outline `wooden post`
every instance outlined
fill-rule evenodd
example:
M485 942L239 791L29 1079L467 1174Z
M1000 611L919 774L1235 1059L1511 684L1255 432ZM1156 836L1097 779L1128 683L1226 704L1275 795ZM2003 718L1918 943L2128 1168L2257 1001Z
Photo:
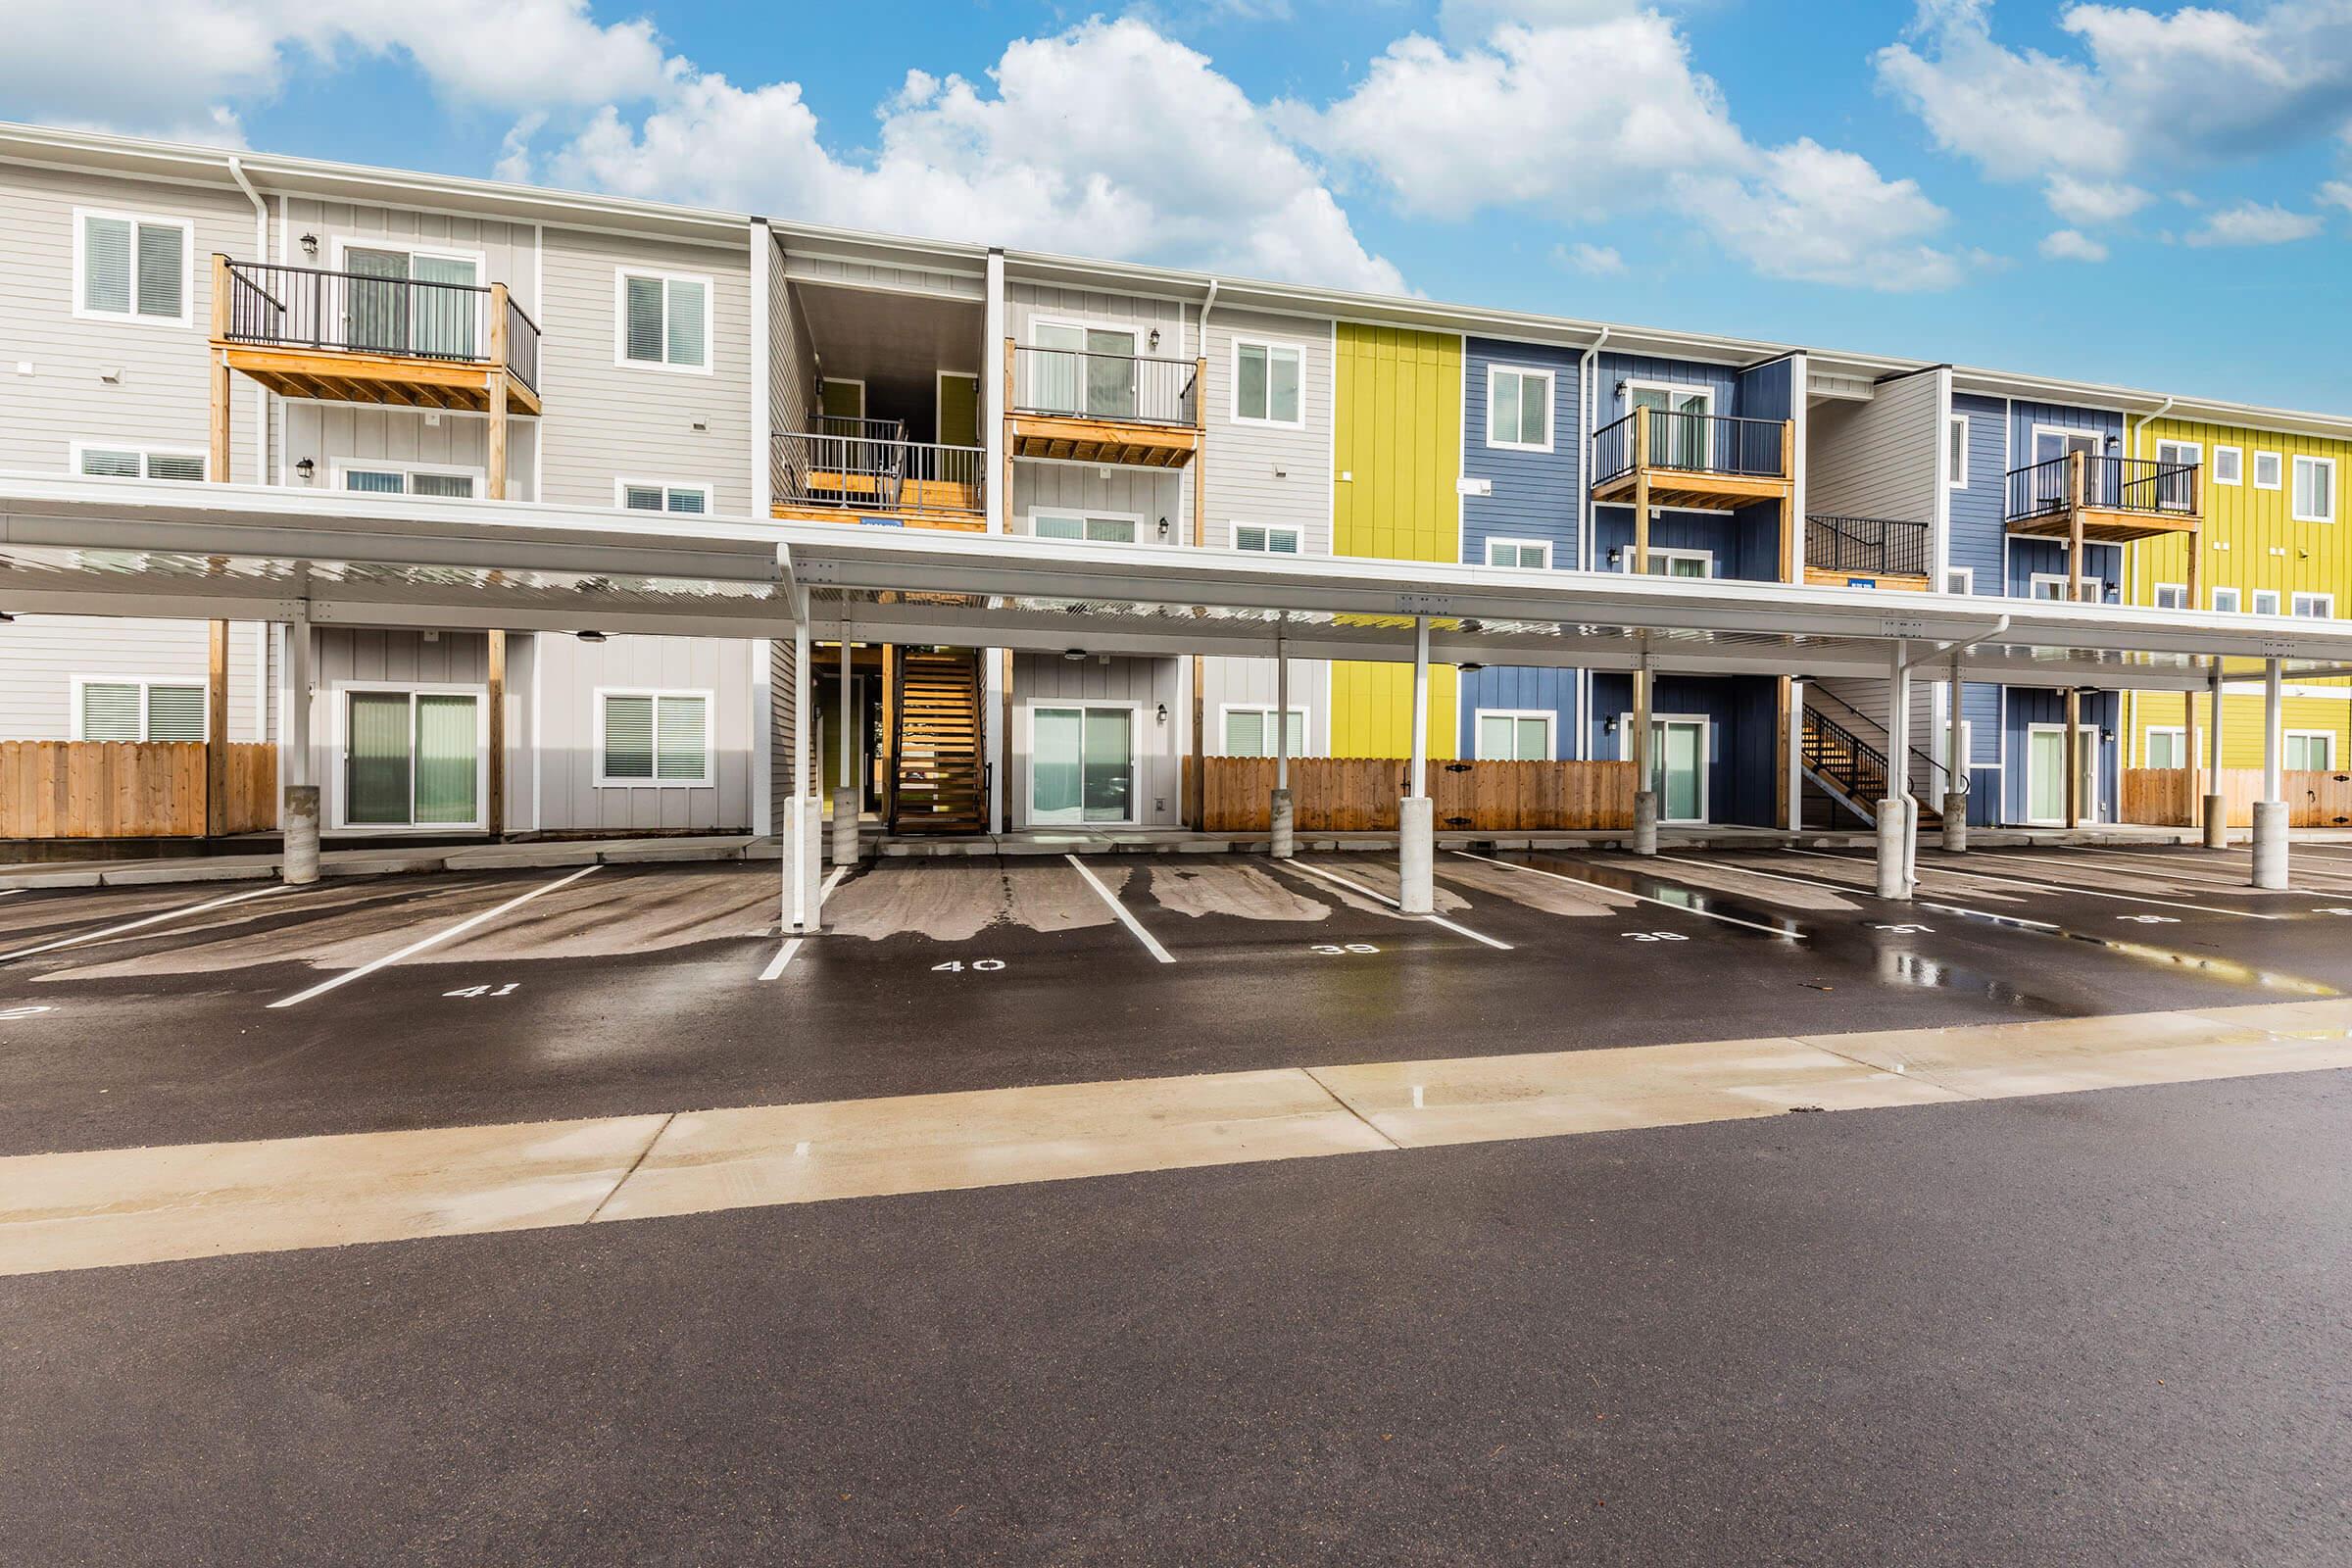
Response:
M1016 371L1016 342L1009 335L1004 341L1004 390L1003 406L1004 467L1003 475L1004 493L998 512L1004 522L1004 532L1012 532L1010 510L1014 495L1013 475L1014 444L1012 429Z
M1788 828L1791 800L1789 790L1791 748L1794 742L1791 732L1791 677L1784 674L1777 678L1776 703L1778 741L1776 752L1775 825Z
M2189 805L2188 816L2192 822L2195 818L2198 800L2202 793L2200 786L2201 771L2197 746L2198 731L2197 695L2193 690L2182 693L2184 706L2183 763L2187 774Z
M882 707L879 776L873 783L883 821L888 824L895 814L897 696L896 681L897 655L895 645L883 644L880 651Z
M229 622L217 618L209 623L205 765L205 833L216 837L227 831L228 779L229 775L228 679Z
M490 836L503 836L507 771L506 737L507 634L500 629L487 632L487 793L485 823Z
M2068 598L2071 603L2082 601L2083 550L2084 546L2082 510L2085 498L2085 454L2076 451L2069 454L2070 531L2069 536Z
M510 355L508 290L505 283L493 283L490 290L489 337L491 365L487 391L489 408L487 481L489 500L508 499L509 462L508 367Z
M2192 526L2185 536L2186 565L2184 575L2185 608L2195 611L2201 604L2200 580L2201 576L2203 503L2204 494L2203 467L2201 463L2191 472Z
M2080 826L2082 804L2081 798L2082 770L2080 718L2081 705L2079 688L2067 689L2065 710L2066 825L2070 830Z
M1649 420L1638 405L1633 412L1633 450L1636 477L1635 560L1633 568L1636 574L1646 575L1649 569Z
M1787 486L1780 500L1781 543L1785 582L1795 583L1802 580L1797 531L1799 520L1793 515L1793 420L1783 421L1781 452L1781 477Z

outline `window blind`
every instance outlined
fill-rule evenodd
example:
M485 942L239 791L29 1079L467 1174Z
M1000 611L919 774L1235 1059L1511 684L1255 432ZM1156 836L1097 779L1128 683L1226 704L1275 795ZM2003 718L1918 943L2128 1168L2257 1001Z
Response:
M86 311L128 315L132 309L131 285L132 224L122 220L92 218L83 220L83 304Z
M706 701L698 696L665 696L656 700L659 778L673 781L702 781L707 775Z
M632 276L625 279L624 327L625 354L629 360L659 363L663 359L663 288L662 279Z
M673 366L702 367L705 363L705 307L707 288L702 282L671 279L666 284L666 360Z
M149 454L146 460L147 476L152 479L169 480L182 482L201 482L205 476L205 459L196 455Z
M664 510L664 492L658 486L625 485L623 489L623 504L626 509L659 512Z
M133 451L84 449L80 455L80 470L84 475L128 477L138 477L141 469L140 454Z
M162 742L200 742L206 738L206 691L202 686L158 684L148 687L146 695L146 740Z
M650 696L607 695L604 707L604 776L611 779L649 780L655 778L654 701Z
M175 318L182 314L183 253L185 234L177 226L141 223L137 229L138 315Z
M91 741L134 742L140 739L140 692L136 684L89 682L81 688L81 733L83 739Z
M1260 757L1270 754L1265 739L1265 713L1251 710L1235 710L1226 714L1225 752L1229 755L1239 757Z
M470 498L474 492L470 475L453 474L416 473L408 476L410 494L447 498Z

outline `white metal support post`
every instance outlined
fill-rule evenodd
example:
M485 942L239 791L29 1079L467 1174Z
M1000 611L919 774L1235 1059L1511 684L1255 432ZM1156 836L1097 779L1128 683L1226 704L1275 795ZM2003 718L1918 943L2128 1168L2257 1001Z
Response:
M840 663L837 786L834 794L831 843L833 863L838 867L857 863L860 857L859 828L860 790L857 781L860 727L854 699L854 644L845 636L840 644Z
M1964 718L1962 713L1964 689L1961 656L1956 650L1951 658L1948 687L1948 728L1945 752L1945 789L1942 802L1942 847L1949 852L1963 852L1967 849L1969 791L1971 777Z
M1270 802L1270 854L1277 859L1290 859L1295 854L1294 804L1289 782L1288 713L1289 710L1289 666L1286 632L1278 631L1276 647L1275 783Z
M788 932L806 935L820 929L822 824L817 805L817 784L810 738L813 725L809 612L806 591L796 591L792 686L791 793L783 828L783 925Z
M1647 639L1644 634L1639 665L1633 676L1633 700L1631 751L1636 767L1636 784L1633 852L1639 855L1656 855L1658 848L1658 803L1654 785L1654 726L1651 718L1653 682Z
M1411 718L1411 755L1408 795L1399 803L1399 906L1407 914L1434 913L1434 805L1427 792L1429 617L1415 616L1415 644Z
M1908 787L1910 681L1906 642L1898 638L1890 644L1886 779L1886 798L1878 803L1878 896L1895 901L1911 898L1915 816Z
M992 535L1009 532L1012 465L1008 457L1011 371L1003 250L991 248L986 258L983 311L983 350L976 397L981 424L984 469L982 488L985 530ZM1007 711L1008 660L996 649L980 650L983 697L980 739L986 783L988 831L993 835L1003 835L1007 823L1004 729Z
M285 630L289 683L287 731L281 751L286 764L282 808L283 881L289 885L306 885L317 881L319 873L320 792L313 781L312 729L312 691L315 680L314 631L307 611L288 623Z
M2223 779L2224 734L2223 716L2225 680L2221 659L2214 658L2209 679L2211 702L2208 729L2209 761L2208 770L2208 792L2203 799L2203 841L2206 848L2219 850L2227 847L2228 836L2226 792Z
M2253 807L2253 885L2268 890L2283 890L2289 885L2288 808L2283 798L2282 697L2280 660L2276 657L2265 659L2263 701L2264 744L2263 796Z

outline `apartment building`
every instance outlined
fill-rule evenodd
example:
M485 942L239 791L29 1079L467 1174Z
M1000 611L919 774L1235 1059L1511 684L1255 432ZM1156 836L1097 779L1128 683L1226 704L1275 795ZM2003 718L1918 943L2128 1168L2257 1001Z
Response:
M1493 573L1616 572L1762 583L1832 595L1928 591L1981 598L1994 638L2002 600L2081 599L2333 614L2335 466L2352 419L2241 410L2082 381L887 236L609 198L23 127L1 129L0 468L626 512L789 520L1265 555L1436 563ZM440 631L319 624L309 733L329 834L768 832L788 791L790 642L609 635L593 624ZM2111 819L2123 767L2173 758L2164 702L2104 690L1948 682L1935 663L1898 746L1887 681L1807 668L1801 652L1676 668L1671 639L1646 638L1608 667L1439 665L1428 684L1429 755L1441 760L1636 760L1663 823L1860 826L1904 789L1979 823ZM864 815L902 833L1195 824L1205 758L1261 755L1402 758L1411 748L1410 665L1201 655L865 642L811 651L816 767ZM282 627L23 616L0 630L0 739L282 741L291 693ZM2297 757L2335 762L2344 697L2296 697Z

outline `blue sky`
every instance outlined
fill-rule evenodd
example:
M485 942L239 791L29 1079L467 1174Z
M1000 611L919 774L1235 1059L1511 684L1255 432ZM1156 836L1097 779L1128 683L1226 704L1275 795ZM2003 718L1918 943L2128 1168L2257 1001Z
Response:
M242 142L270 150L710 203L822 220L1856 349L1891 352L2294 407L2352 411L2346 239L2352 235L2352 0L2252 0L2203 7L1908 0L1459 0L1344 5L1308 0L1176 0L1096 11L1019 4L748 8L659 0L635 8L568 0L419 0L320 9L295 0L9 0L13 46L0 57L0 117Z

